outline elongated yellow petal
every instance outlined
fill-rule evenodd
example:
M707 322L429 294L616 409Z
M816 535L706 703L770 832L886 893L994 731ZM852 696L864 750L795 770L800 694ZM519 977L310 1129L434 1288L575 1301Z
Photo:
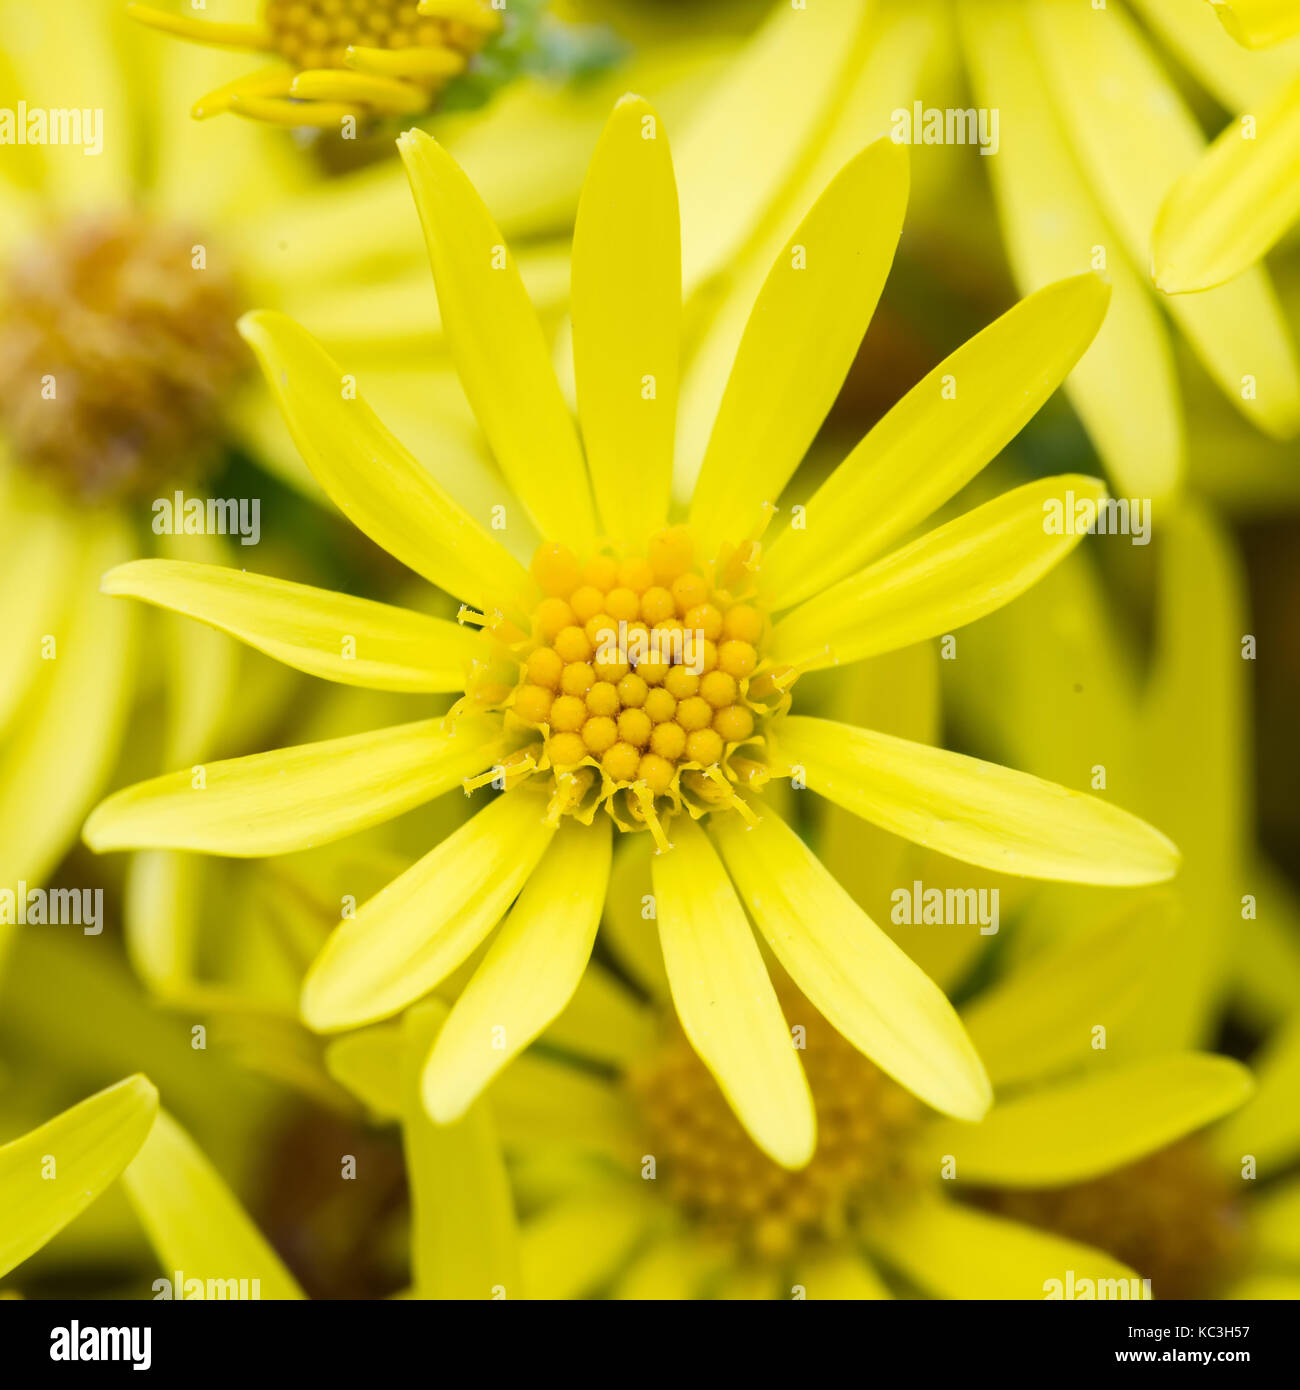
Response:
M644 1147L643 1131L624 1087L569 1063L550 1059L534 1050L517 1058L493 1083L490 1103L504 1142L533 1154L539 1150L560 1152L566 1160L575 1152L600 1154L624 1165L637 1163Z
M399 1118L402 1112L401 1062L402 1032L400 1024L382 1024L348 1033L331 1041L325 1049L324 1058L328 1074L364 1102L377 1119L392 1120Z
M631 1063L656 1042L659 1024L656 1010L642 1002L618 977L595 961L589 961L571 998L563 1010L549 1025L542 1036L545 1042L563 1051L605 1066L623 1067Z
M943 361L890 410L806 503L801 530L786 529L763 555L759 581L775 606L785 608L806 599L861 567L935 511L998 454L1055 391L1091 343L1105 317L1111 291L1096 275L1086 274L1053 283L1025 299Z
M703 1298L727 1261L727 1252L695 1230L686 1230L660 1235L636 1259L617 1284L613 1296L620 1300L653 1301L675 1301ZM772 1284L767 1270L761 1270L759 1277L767 1278L769 1290Z
M1265 112L1231 122L1196 165L1173 186L1163 204L1154 230L1154 273L1159 288L1173 294L1206 289L1229 280L1263 257L1300 215L1300 82L1296 82Z
M498 722L487 716L458 720L449 734L440 718L205 765L156 778L115 793L93 811L82 831L87 844L97 852L131 848L186 849L238 857L259 857L310 848L390 819L445 792L465 778L491 765L504 747Z
M799 716L786 719L779 729L777 762L801 768L807 786L866 820L954 858L1017 876L1116 885L1157 882L1172 877L1178 866L1178 850L1139 818L1098 799L989 762L837 723Z
M1252 49L1270 46L1300 33L1300 11L1291 0L1210 0L1215 12L1229 33L1240 43Z
M316 480L350 521L393 556L431 582L470 602L510 609L529 585L526 571L478 523L453 502L417 461L394 439L361 398L343 370L306 331L281 314L261 310L240 319L239 329L254 351L297 446Z
M801 1259L794 1267L792 1273L793 1282L804 1289L804 1296L810 1300L851 1301L888 1299L892 1296L877 1272L862 1253L855 1249L830 1250L814 1257Z
M769 19L727 70L711 86L708 98L694 114L678 142L676 162L682 207L684 274L688 294L728 264L814 155L824 123L858 54L857 41L872 6L862 0L845 0L841 3L772 7Z
M768 651L775 663L808 664L809 669L851 662L901 648L948 632L1000 608L1030 586L1080 542L1106 497L1101 482L1075 474L1028 483L951 521L802 604L776 623Z
M611 829L605 816L588 828L568 817L524 889L468 985L457 1000L425 1067L423 1089L426 1108L438 1124L458 1120L495 1075L544 1030L571 1000L590 957L600 919L609 874Z
M1065 945L1009 972L978 997L963 1013L964 1023L995 1085L1006 1086L1075 1069L1094 1059L1092 1031L1099 1019L1116 1028L1145 996L1167 925L1161 906L1148 898L1096 929L1078 934Z
M714 817L711 831L738 889L776 957L815 1008L848 1040L900 1083L936 1109L969 1120L981 1118L993 1097L982 1064L953 1008L941 990L875 924L839 886L795 832L771 814L750 829L736 816Z
M840 389L870 321L891 266L901 230L909 190L906 149L882 137L862 151L839 172L806 215L774 263L750 315L713 428L691 504L690 520L709 547L746 540L763 521L765 503L774 504L815 436Z
M537 316L500 232L473 186L455 161L428 134L412 129L398 139L424 229L446 338L466 394L505 476L541 535L586 554L595 542L595 519L587 473L574 425L557 383Z
M71 583L82 580L76 554L83 532L55 507L29 508L8 504L7 498L0 516L8 542L0 571L0 630L4 631L8 658L0 667L0 731L4 730L44 667L41 657L42 637L55 630L71 596Z
M1112 285L1112 300L1105 325L1066 383L1068 392L1120 493L1140 497L1160 497L1176 489L1185 465L1181 409L1168 334L1146 285L1146 259L1135 269L1085 181L1054 108L1051 94L1032 47L1024 0L958 0L960 30L976 100L982 106L999 110L1001 129L1009 135L987 162L1010 262L1022 294L1066 275L1102 266Z
M135 1075L88 1098L35 1129L0 1147L0 1206L6 1215L0 1230L0 1277L36 1252L95 1200L122 1172L146 1138L158 1109L158 1092L143 1075Z
M605 915L603 939L625 971L653 999L665 1005L670 1001L670 993L656 928L650 909L653 900L651 867L655 848L649 835L629 834L616 837Z
M1249 1072L1234 1060L1209 1054L1181 1053L1126 1064L1080 1080L1073 1080L997 1105L980 1126L940 1125L926 1135L924 1143L929 1156L954 1155L959 1180L1017 1187L1050 1187L1086 1180L1121 1167L1199 1129L1242 1105L1254 1088Z
M778 1001L740 901L704 831L683 815L673 825L673 850L655 857L653 873L659 928L667 972L676 1009L686 1035L756 1144L783 1167L797 1168L808 1162L815 1145L815 1119L811 1094Z
M496 799L360 908L354 918L339 924L312 966L304 983L301 1007L305 1021L319 1032L383 1019L422 996L461 964L500 920L546 850L554 832L543 820L544 802L526 790L514 790Z
M573 353L579 414L596 503L605 532L616 541L640 544L666 523L671 489L681 330L681 246L677 195L667 135L656 112L640 97L626 96L615 109L592 158L574 229L572 281Z
M482 640L476 631L452 622L373 601L220 566L152 559L123 565L105 575L100 588L107 594L131 596L196 619L231 635L297 669L338 682L380 689L435 692L463 690L470 666L482 652Z
M1072 1275L1077 1296L1084 1280L1091 1280L1096 1298L1140 1297L1140 1283L1134 1271L1101 1251L949 1202L929 1200L914 1204L872 1236L884 1256L916 1282L938 1296L959 1299L1039 1299L1062 1296L1068 1275ZM1105 1293L1095 1292L1099 1281L1107 1281ZM1109 1281L1125 1281L1123 1287Z
M601 1290L631 1254L656 1217L655 1207L630 1184L620 1183L572 1196L552 1205L530 1221L521 1231L521 1253L525 1289L529 1298L560 1299L587 1297Z
M1251 1227L1256 1250L1269 1262L1300 1265L1300 1181L1293 1177L1273 1186L1251 1204Z
M124 1185L168 1278L178 1269L187 1277L206 1281L259 1280L261 1299L302 1299L302 1290L212 1165L183 1128L165 1110L160 1110L143 1146L124 1173Z
M1080 160L1135 263L1143 270L1151 266L1153 234L1162 202L1173 184L1196 165L1205 146L1200 127L1134 22L1119 5L1096 13L1064 0L1035 0L1026 8L1055 99ZM1227 398L1258 428L1277 437L1290 437L1300 426L1300 371L1280 305L1263 268L1256 267L1210 293L1166 299L1166 306ZM1267 208L1256 214L1268 223Z
M412 1194L412 1264L415 1297L478 1299L522 1297L518 1235L509 1181L491 1119L483 1102L477 1103L456 1125L434 1125L425 1111L421 1096L421 1069L446 1014L442 1006L431 1001L409 1011L402 1025L403 1140Z

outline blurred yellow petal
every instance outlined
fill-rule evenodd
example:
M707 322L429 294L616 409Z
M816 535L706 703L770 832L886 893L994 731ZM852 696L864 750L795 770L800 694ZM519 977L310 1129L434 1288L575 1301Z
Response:
M1250 1220L1255 1248L1264 1261L1300 1266L1300 1179L1292 1178L1270 1188L1250 1203Z
M544 1042L563 1051L601 1064L621 1067L631 1063L653 1044L657 1035L657 1021L653 1009L642 1002L621 979L595 961L589 961L568 1003L541 1035Z
M1134 23L1118 5L1097 13L1065 0L1033 0L1027 11L1058 109L1080 159L1139 270L1151 267L1153 234L1164 198L1175 181L1195 166L1205 146L1199 125ZM1257 267L1211 293L1166 298L1166 306L1227 398L1258 428L1281 438L1300 430L1300 371L1280 305L1265 273ZM1265 222L1271 220L1265 208L1251 210Z
M866 1257L856 1249L847 1248L831 1250L797 1262L792 1272L793 1282L803 1288L805 1297L810 1300L851 1301L891 1299L892 1295Z
M528 1153L554 1148L564 1155L566 1163L573 1152L601 1154L625 1165L638 1162L645 1144L638 1116L625 1089L606 1078L532 1051L521 1056L495 1080L491 1092L491 1107L504 1142Z
M526 1296L535 1299L566 1299L588 1297L604 1288L635 1248L656 1216L655 1207L628 1184L611 1185L607 1188L584 1192L553 1204L526 1224L521 1233L521 1258Z
M1160 210L1154 236L1154 275L1160 288L1172 294L1201 290L1224 283L1265 255L1300 216L1300 82L1295 82L1269 110L1232 121L1191 170L1173 186ZM1242 125L1246 118L1252 122L1248 135Z
M0 1202L6 1217L0 1232L0 1277L37 1251L87 1207L119 1176L144 1142L158 1110L158 1092L143 1075L133 1076L70 1108L34 1130L0 1147Z
M773 6L767 21L726 72L713 83L706 101L686 126L678 142L675 162L681 195L685 283L688 293L726 266L808 160L857 52L857 40L871 7L862 0L847 0L833 5Z
M536 1038L568 1004L587 966L602 912L609 871L612 827L605 816L589 827L567 817L444 1024L424 1072L423 1089L426 1106L434 1120L443 1124L458 1120L499 1071Z
M851 899L794 831L770 813L749 829L736 816L715 818L710 829L739 891L774 954L811 1004L848 1040L897 1081L939 1111L975 1120L986 1112L993 1097L981 1063L948 999Z
M1067 275L1102 266L1113 287L1107 321L1065 385L1120 494L1159 498L1177 488L1185 465L1181 408L1168 334L1146 286L1147 259L1135 270L1086 184L1053 107L1052 97L1032 48L1024 0L961 0L957 13L976 102L1000 110L1002 129L1014 133L988 163L1009 258L1022 294Z
M238 857L259 857L310 848L387 820L440 795L493 762L504 746L497 722L485 716L457 720L450 734L441 718L336 739L201 765L129 787L104 800L88 818L82 835L96 853L129 848L186 849Z
M165 1110L160 1110L144 1145L124 1173L124 1185L169 1280L179 1270L187 1280L260 1280L261 1299L298 1299L304 1297L296 1281L195 1142ZM182 1298L182 1290L175 1289L172 1297Z
M667 135L656 112L640 97L626 96L619 102L594 152L574 229L572 283L573 353L580 423L597 506L604 532L615 541L641 544L666 523L671 490L681 328L681 248L677 195Z
M543 820L544 801L526 791L516 789L497 798L335 928L304 981L301 1009L305 1021L318 1032L377 1021L421 997L462 963L500 920L546 850L555 832Z
M653 999L665 1004L670 1001L670 991L651 907L653 900L651 865L655 848L650 835L628 834L616 837L604 921L604 940L620 966Z
M1092 1030L1101 1019L1109 1029L1117 1027L1146 995L1161 946L1167 946L1169 905L1162 899L1148 899L1119 913L1114 919L1004 974L962 1011L964 1024L995 1085L1007 1086L1074 1069L1094 1059Z
M1249 48L1261 48L1283 41L1300 32L1300 12L1292 0L1209 0L1227 31L1238 41Z
M596 529L589 482L574 424L559 388L537 316L500 233L474 187L455 161L428 135L413 129L398 138L425 233L446 339L468 399L488 439L499 466L540 533L585 555L592 549Z
M1087 274L1051 284L1029 296L940 363L887 413L806 503L801 530L786 529L763 554L760 582L776 607L784 609L815 594L866 564L946 502L1007 445L1058 387L1093 340L1104 319L1111 291L1096 275Z
M434 1125L423 1108L420 1079L423 1064L445 1013L439 1004L424 1004L410 1011L402 1023L403 1140L411 1189L412 1215L411 1257L415 1297L434 1299L483 1299L523 1297L520 1268L519 1240L510 1186L492 1122L484 1102L477 1103L456 1125Z
M740 901L704 831L683 814L672 824L673 850L657 856L652 867L657 913L664 958L676 1010L688 1039L714 1076L736 1114L757 1145L784 1168L799 1168L810 1160L815 1144L815 1119L810 1091L774 990Z
M263 311L243 316L238 326L255 353L298 448L317 481L349 520L390 554L430 581L467 601L510 607L528 584L526 572L479 524L459 508L373 414L343 371L303 329L282 315Z
M657 1238L639 1255L616 1285L613 1296L621 1300L652 1301L677 1301L703 1298L725 1260L725 1253L712 1243L708 1243L695 1231L688 1230Z
M1051 1187L1083 1181L1122 1167L1200 1129L1240 1106L1254 1089L1248 1070L1230 1058L1185 1052L1117 1066L1085 1079L1060 1083L996 1105L980 1126L937 1125L925 1135L928 1156L954 1155L958 1180L1013 1187Z
M0 562L0 630L4 631L8 658L0 667L0 731L4 730L42 669L41 650L43 636L54 631L73 596L73 582L85 580L76 559L83 535L62 511L52 507L27 508L19 505L9 506L7 498L1 516L6 540L5 553Z
M908 198L907 150L882 137L862 151L837 173L775 260L752 311L720 405L691 503L690 520L712 554L722 542L738 543L750 537L764 521L764 503L775 504L830 409L859 348L893 262Z
M325 1049L325 1063L330 1076L363 1101L377 1119L392 1120L401 1116L403 1101L401 1069L402 1034L400 1025L386 1024L361 1029L332 1040Z
M1028 588L1079 543L1106 494L1103 483L1080 475L1066 475L1028 483L972 510L836 584L786 614L774 627L768 654L775 663L817 668L860 660L946 633L1002 607Z
M867 820L954 858L1018 876L1115 885L1157 882L1172 877L1178 866L1178 850L1151 826L1106 802L992 763L824 720L793 716L784 721L775 737L782 766L800 766L808 787Z
M477 630L395 606L221 566L146 558L119 567L105 575L100 588L107 594L134 597L195 619L230 634L292 667L326 679L378 689L435 692L463 690L470 666L484 649Z
M1080 1244L948 1202L922 1201L888 1223L873 1241L892 1264L904 1271L915 1282L939 1297L962 1299L1011 1299L1042 1300L1050 1291L1050 1281L1066 1282L1068 1272L1073 1274L1076 1291L1081 1280L1137 1280L1135 1272L1106 1254ZM1122 1298L1124 1293L1112 1291L1103 1296Z
M1226 1167L1238 1170L1245 1155L1253 1156L1263 1176L1274 1176L1300 1155L1300 1109L1295 1100L1300 1093L1300 1014L1295 1015L1284 1028L1279 1028L1258 1057L1251 1059L1257 1085L1254 1097L1214 1133L1214 1149Z

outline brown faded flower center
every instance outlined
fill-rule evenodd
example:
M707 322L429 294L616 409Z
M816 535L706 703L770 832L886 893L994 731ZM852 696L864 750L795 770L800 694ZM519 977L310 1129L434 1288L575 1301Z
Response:
M208 249L194 233L139 212L75 218L33 239L15 255L0 296L0 417L17 459L65 492L87 502L111 499L185 476L210 448L222 397L244 364L244 350L234 327L240 302L232 275L211 263Z
M655 1160L655 1179L685 1214L709 1236L726 1242L745 1255L774 1262L810 1252L859 1228L873 1213L904 1199L916 1186L916 1175L908 1159L909 1143L921 1116L919 1104L807 1007L807 1031L801 1056L817 1112L818 1140L814 1157L799 1171L785 1169L766 1156L747 1135L698 1056L680 1033L653 1059L631 1074L629 1083L643 1115L647 1136L647 1155ZM793 1022L801 1010L786 1009Z
M446 52L449 61L441 75L450 75L499 28L499 17L485 0L466 0L445 5L447 17L418 14L418 0L266 0L265 21L274 49L298 69L347 68L348 47L395 50L428 49Z
M1192 1138L1159 1151L1131 1165L1087 1182L1054 1189L982 1193L981 1204L1011 1217L1109 1252L1152 1283L1152 1294L1160 1300L1214 1297L1240 1266L1246 1252L1246 1230L1238 1196L1230 1180L1215 1167L1203 1143Z

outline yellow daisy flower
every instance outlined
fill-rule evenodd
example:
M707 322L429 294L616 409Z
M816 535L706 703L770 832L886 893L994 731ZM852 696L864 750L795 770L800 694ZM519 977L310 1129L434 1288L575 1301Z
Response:
M747 905L777 957L839 1031L935 1108L975 1119L990 1102L985 1073L944 996L856 908L793 831L761 807L765 783L789 776L862 815L963 860L1026 876L1106 883L1154 882L1175 873L1177 852L1159 833L1109 804L949 753L788 712L799 675L938 636L1009 601L1073 547L1102 487L1086 477L1051 478L1008 494L898 549L897 542L982 467L1059 383L1102 322L1107 292L1091 275L1053 285L1015 308L924 379L847 458L793 525L768 546L758 539L847 373L889 270L906 203L907 154L885 140L867 147L831 181L771 270L745 332L685 522L668 526L680 307L680 253L672 163L657 115L630 96L618 104L593 157L575 229L572 300L581 445L516 268L490 215L456 162L423 132L400 140L427 237L444 329L467 395L518 501L496 521L526 517L544 538L528 571L435 483L359 399L354 380L291 320L261 311L241 321L310 469L351 521L419 574L466 601L462 625L244 572L148 561L113 570L103 587L197 617L300 669L343 682L414 691L464 690L451 717L194 769L120 791L92 813L83 833L95 851L153 846L259 857L323 843L405 811L460 783L505 792L338 927L306 977L302 1016L318 1031L358 1026L403 1010L455 970L506 919L447 1027L423 1083L432 1115L450 1121L563 1007L583 974L605 898L612 830L653 836L659 929L678 1010L689 1036L758 1143L787 1166L804 1164L816 1143L811 1098L745 913ZM469 1043L504 1018L506 1045L489 1054Z
M1187 1052L1116 1066L1090 1044L1098 1017L1119 1029L1137 1005L1119 968L1151 954L1151 929L1128 916L987 989L965 1010L970 1029L999 1086L1011 1093L977 1126L936 1116L860 1054L786 984L780 991L816 1105L822 1140L810 1164L796 1173L776 1164L741 1126L672 1016L665 984L648 974L640 982L661 1007L643 1005L611 980L620 1013L570 1029L563 1056L534 1049L512 1063L460 1121L441 1127L429 1123L419 1077L430 1040L436 1052L449 1026L439 1005L421 1005L400 1025L380 1025L332 1043L326 1055L331 1073L365 1102L377 1119L402 1122L417 1216L412 1233L416 1297L489 1297L494 1286L532 1298L582 1297L609 1292L622 1298L887 1298L909 1286L941 1298L1044 1298L1054 1281L1134 1280L1134 1298L1153 1270L1103 1254L1100 1242L1049 1234L989 1210L992 1204L1113 1173L1235 1111L1252 1094L1251 1076L1230 1058ZM1163 1196L1182 1216L1184 1241L1210 1231L1218 1210L1194 1206L1199 1187L1191 1180ZM419 1222L420 1208L441 1213L453 1189L481 1224ZM500 1146L511 1156L515 1195L501 1180Z
M158 30L203 44L268 55L277 61L275 65L219 86L194 102L191 115L200 120L226 111L282 125L332 127L371 116L408 117L432 109L442 89L503 29L503 11L488 0L361 0L346 5L337 0L262 0L259 19L250 23L222 21L131 2L126 9L132 17Z

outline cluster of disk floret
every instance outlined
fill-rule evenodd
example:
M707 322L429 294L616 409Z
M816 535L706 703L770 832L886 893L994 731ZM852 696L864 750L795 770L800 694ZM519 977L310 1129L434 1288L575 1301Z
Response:
M551 815L574 814L588 820L603 806L623 830L649 829L662 849L669 846L662 822L685 807L693 816L728 805L750 816L741 792L767 777L761 726L769 707L750 695L763 681L761 649L767 620L746 595L752 584L743 566L697 565L691 535L682 527L654 535L643 555L598 554L582 561L562 545L545 544L534 555L531 571L541 595L514 651L518 680L503 703L508 727L521 733L523 744L504 768L507 780L541 773L552 779ZM493 635L509 636L499 623Z
M797 1172L781 1167L759 1149L744 1130L712 1077L680 1033L652 1061L631 1073L629 1082L645 1121L647 1156L655 1158L655 1179L703 1232L753 1259L775 1262L813 1253L824 1244L855 1232L876 1213L907 1200L918 1186L909 1144L922 1112L917 1101L856 1050L810 1008L784 1000L792 1025L806 1021L805 1049L800 1052L816 1108L818 1137L814 1158Z
M222 400L246 359L234 325L240 306L237 287L193 230L137 212L71 217L17 248L0 299L0 418L14 456L63 491L85 501L108 500L183 479L180 471L210 450Z
M1055 1188L979 1192L980 1204L1017 1220L1108 1252L1151 1281L1153 1298L1188 1299L1222 1297L1223 1287L1241 1270L1247 1252L1248 1232L1238 1194L1231 1180L1222 1173L1203 1140L1185 1139L1127 1166L1088 1181Z
M402 76L450 76L462 70L466 62L500 26L502 16L483 0L451 0L441 5L425 5L441 13L419 13L419 0L267 0L264 21L272 47L300 70L356 67L351 50L382 50L413 55ZM436 71L421 71L421 52L443 54Z

